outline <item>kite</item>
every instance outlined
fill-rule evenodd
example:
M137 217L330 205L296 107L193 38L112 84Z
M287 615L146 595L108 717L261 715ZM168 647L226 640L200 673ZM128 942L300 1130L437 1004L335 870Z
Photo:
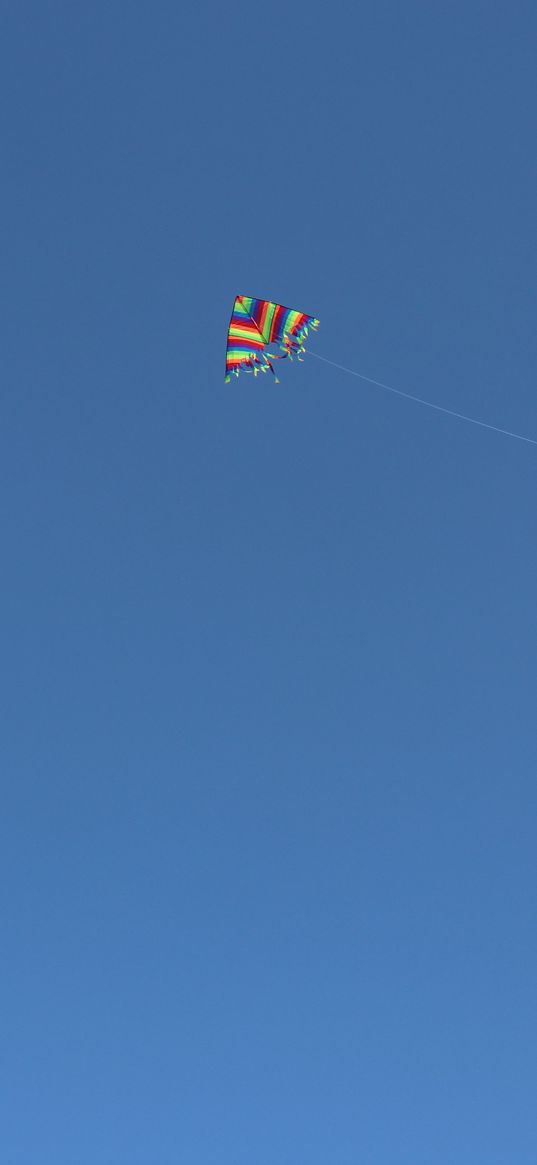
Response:
M305 351L304 341L310 328L316 329L320 323L315 317L283 306L271 301L239 295L235 300L227 337L226 366L225 382L229 382L232 374L238 376L241 370L255 375L270 370L278 383L272 361L278 359L292 358L295 354L300 361ZM267 351L267 346L280 347L282 355Z
M229 382L232 374L238 377L240 370L256 375L269 370L275 375L272 361L288 358L292 360L295 354L300 362L305 351L305 339L310 329L317 329L320 321L311 315L287 308L272 301L239 295L235 300L227 336L226 369L225 381ZM310 353L324 363L388 392L467 423L537 446L537 440L467 415L387 384L327 358L315 352ZM280 348L279 354L267 350L268 346Z

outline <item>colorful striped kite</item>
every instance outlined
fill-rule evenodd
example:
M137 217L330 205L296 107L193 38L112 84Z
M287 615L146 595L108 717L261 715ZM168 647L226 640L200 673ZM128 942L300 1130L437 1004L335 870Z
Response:
M226 368L226 382L230 381L231 374L238 376L241 370L252 373L265 372L269 369L274 374L272 361L277 359L292 358L295 353L300 361L305 350L304 340L311 328L318 329L319 319L270 301L244 296L236 296L227 337ZM467 415L382 382L313 352L314 356L324 363L396 395L473 425L537 446L537 440ZM266 351L267 345L280 347L282 355Z
M269 369L275 375L272 360L288 358L292 359L294 353L300 361L305 350L304 341L310 328L318 328L319 321L311 316L270 301L244 296L236 296L227 337L226 368L226 382L230 381L231 374L238 376L240 371L253 372L254 376ZM279 346L284 355L278 355L266 351L267 345Z

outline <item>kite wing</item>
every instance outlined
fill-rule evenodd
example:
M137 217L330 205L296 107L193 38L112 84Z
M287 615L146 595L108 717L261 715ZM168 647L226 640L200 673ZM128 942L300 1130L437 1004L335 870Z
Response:
M241 370L255 374L259 372L274 371L272 359L292 358L295 353L299 359L305 350L304 341L310 328L318 328L319 321L310 315L288 308L274 302L245 296L236 296L227 337L226 368L226 382L230 381L231 374L238 376ZM283 354L277 355L266 351L269 345L280 347Z

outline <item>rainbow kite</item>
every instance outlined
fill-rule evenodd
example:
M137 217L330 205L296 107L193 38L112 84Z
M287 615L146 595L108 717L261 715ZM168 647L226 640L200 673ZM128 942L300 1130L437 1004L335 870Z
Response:
M241 370L255 375L270 370L275 375L272 361L276 359L292 358L295 354L300 361L305 350L304 340L311 328L318 328L319 320L306 314L270 301L239 295L235 300L227 338L226 365L226 382L230 381L231 374L238 376ZM266 350L268 345L279 347L283 354L272 353Z

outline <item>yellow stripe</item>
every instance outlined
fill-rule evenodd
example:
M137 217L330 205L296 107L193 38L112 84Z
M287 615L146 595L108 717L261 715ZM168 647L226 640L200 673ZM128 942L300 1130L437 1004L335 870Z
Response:
M259 333L251 331L248 329L235 325L230 328L229 335L229 340L238 339L243 339L257 346L262 346L263 340Z

